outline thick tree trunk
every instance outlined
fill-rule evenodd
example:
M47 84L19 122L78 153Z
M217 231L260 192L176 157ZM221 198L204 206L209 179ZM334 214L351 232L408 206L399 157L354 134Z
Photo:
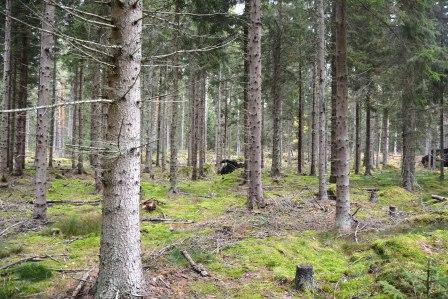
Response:
M335 150L336 200L336 227L341 231L351 231L351 222L349 192L349 155L348 132L348 98L347 81L348 77L347 70L347 24L346 13L347 5L346 0L335 0L336 10L335 22L336 26L335 33L336 47L336 65L337 87L337 93L335 117L336 117L334 152Z
M171 107L172 112L170 136L170 188L169 193L172 195L178 194L179 192L177 185L178 156L178 141L179 136L178 131L179 105L178 101L180 100L179 93L179 68L174 66L173 73L173 93L174 91L173 99ZM180 5L179 1L176 1L175 13L176 11L175 20L176 28L179 29L179 19ZM179 38L178 35L178 31L176 31L174 41L174 49L178 49ZM173 58L173 65L177 66L179 63L179 59L178 54L175 54Z
M3 76L3 101L1 106L3 110L7 109L7 106L10 101L11 70L11 46L12 42L11 38L12 22L11 16L12 4L12 0L5 0L5 14L4 35ZM0 136L0 179L3 183L7 181L8 171L8 143L7 134L4 133L8 131L8 114L2 113L0 116L0 131L3 132Z
M104 188L104 199L102 213L102 235L100 249L100 262L96 298L144 297L144 279L141 259L139 213L140 183L140 154L141 96L140 83L141 53L142 2L133 0L118 1L114 0L111 4L112 21L115 28L112 32L111 37L112 44L121 45L120 49L115 51L113 60L115 67L111 72L108 80L109 90L109 98L115 100L109 106L108 114L107 141L112 150L117 150L121 153L105 157L103 162L104 168L103 182Z
M47 174L48 169L47 159L49 120L49 108L37 109L36 145L35 162L36 166L35 187L35 195L33 217L36 219L46 220L46 216L47 204L46 200ZM54 65L53 60L54 36L48 31L52 31L55 21L55 7L50 4L50 0L44 0L44 12L42 16L42 27L41 36L39 86L38 93L38 106L48 106L51 101L52 92L51 92L53 72Z
M371 171L372 169L372 162L371 141L371 113L370 92L370 88L369 86L368 93L366 99L366 132L365 137L366 135L365 144L364 162L365 170L365 175L368 176L372 175Z
M324 91L325 93L325 16L323 0L318 0L316 1L318 15L317 28L317 61L316 65L317 67L316 94L318 106L319 120L318 131L319 129L319 153L318 157L319 171L319 192L318 199L325 200L328 198L327 191L326 164L327 160L326 156L327 152L326 147L326 133L325 100Z
M388 164L389 146L389 112L387 108L383 108L382 128L382 147L381 145L382 153L382 163L384 167Z
M312 75L313 81L312 86L313 90L312 101L311 134L311 154L310 175L315 177L316 173L316 158L318 155L318 133L317 129L318 123L318 118L317 114L318 106L318 102L316 88L317 72L316 63L313 63L313 70Z
M402 99L402 113L403 117L402 130L402 138L403 142L402 147L402 186L408 191L413 191L415 184L415 144L416 140L415 127L415 105L413 101L413 94L410 92L412 84L408 84L409 88L408 91L403 94Z
M27 28L22 28L21 33L21 37L20 72L20 87L18 93L18 108L25 108L27 104L28 82L28 61L29 41ZM15 160L14 168L13 173L15 176L19 176L23 175L23 170L25 167L25 155L26 133L26 122L27 120L26 111L18 112L17 117L17 135L14 152Z
M278 0L278 19L275 33L273 37L272 48L272 62L273 68L271 94L273 102L272 117L273 122L272 141L272 161L270 175L272 177L277 177L281 176L282 156L281 144L282 134L282 97L281 90L282 82L281 84L282 76L282 59L281 55L282 49L282 0Z
M248 139L249 143L248 150L248 196L247 205L249 210L256 208L263 208L265 204L263 196L261 176L261 112L262 108L261 93L261 37L261 0L250 0L249 11L248 46L248 65L249 75L247 115L248 123Z
M297 135L298 141L298 157L297 172L300 176L303 172L303 155L304 133L304 103L303 92L302 71L302 67L300 67L299 70L299 83L298 81L299 87L298 120L298 137Z
M77 128L78 128L77 133L78 133L77 140L78 151L77 162L77 173L82 174L85 172L83 164L84 163L83 146L83 136L84 116L82 103L77 106L78 109L77 114L78 120L77 118L78 123ZM84 62L81 62L79 73L79 79L78 83L79 87L78 96L78 101L83 101L83 92L84 74L83 76L84 68Z

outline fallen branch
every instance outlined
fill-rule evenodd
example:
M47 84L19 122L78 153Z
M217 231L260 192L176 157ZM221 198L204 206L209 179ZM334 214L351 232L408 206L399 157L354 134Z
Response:
M175 223L186 224L190 224L194 223L194 221L188 220L177 219L163 218L156 217L152 218L142 218L141 221L144 222L148 222L163 223L161 222L168 223Z
M439 202L443 202L447 200L448 198L442 196L436 195L431 195L431 198L437 200Z
M76 201L58 200L52 200L45 202L48 204L63 204L80 206L81 205L92 205L97 206L95 205L100 205L102 201L101 200L91 201ZM33 204L33 201L28 201L28 204Z
M208 272L206 270L203 265L195 263L187 251L183 250L180 251L190 264L194 271L201 275L203 277L205 277L209 276Z
M77 297L84 286L86 282L87 282L91 272L93 269L93 268L84 274L79 283L73 292L70 298L75 298Z
M16 266L22 263L29 262L35 262L42 261L46 259L51 259L55 261L60 262L52 257L53 256L47 255L43 255L45 256L33 256L24 258L9 264L4 266L0 268L0 271L2 271Z
M0 237L1 237L6 234L6 232L14 227L19 225L27 221L25 220L23 221L21 221L14 224L8 227L2 231L0 233Z

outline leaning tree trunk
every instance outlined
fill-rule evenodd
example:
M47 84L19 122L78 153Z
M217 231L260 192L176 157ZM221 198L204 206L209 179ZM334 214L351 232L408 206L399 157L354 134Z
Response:
M389 146L389 113L387 108L383 108L382 128L382 143L381 147L382 151L382 163L384 167L388 164Z
M299 87L298 120L298 149L297 172L300 176L303 172L303 153L304 125L304 105L303 90L302 73L302 69L300 65L299 72Z
M365 171L365 175L368 176L372 175L371 171L372 169L372 158L371 143L372 145L371 138L371 115L370 90L370 86L368 92L366 99L366 133L365 146L364 161Z
M100 260L96 298L120 298L143 297L144 287L144 279L141 258L139 214L140 182L140 157L141 95L140 80L141 56L142 2L133 0L112 0L111 5L112 23L115 27L111 34L111 43L122 46L113 53L114 69L110 70L108 81L109 97L113 102L109 105L107 133L106 141L110 147L108 155L103 159L104 171L103 177L104 193L104 199L102 213L102 235L100 249Z
M281 147L282 129L281 131L282 123L282 106L281 83L282 61L281 62L282 42L282 0L278 0L278 19L275 33L273 38L272 49L272 60L273 67L272 88L271 88L273 104L272 115L273 124L272 139L272 161L270 175L272 177L278 177L281 175L282 155Z
M20 87L18 93L18 108L25 108L27 104L28 78L28 60L29 42L29 38L27 28L23 27L21 31L21 43L20 66ZM25 154L26 132L26 111L22 111L17 113L17 137L15 143L14 155L15 157L15 162L13 174L16 176L20 176L23 175L23 170L25 167Z
M36 219L46 220L47 200L46 201L47 174L48 168L47 159L49 120L49 108L42 108L37 110L36 145L35 162L36 166L35 187L35 195L33 217ZM50 32L53 30L55 21L55 7L50 2L50 0L44 0L44 13L42 16L42 23L40 57L39 87L38 92L38 106L46 106L50 105L52 93L51 89L52 85L53 69L54 65L53 60L54 36Z
M247 115L248 123L248 170L248 195L247 205L250 211L257 207L262 209L265 205L263 196L261 176L261 105L261 43L261 0L249 0L249 11L248 47L248 65L249 75Z
M179 104L179 90L178 92L179 84L179 69L177 66L179 63L179 58L177 52L173 58L173 65L175 66L173 70L173 92L174 92L172 104L172 114L170 134L170 188L169 193L172 195L179 193L177 185L178 155L178 141L179 136L178 132ZM176 1L175 16L175 21L176 29L179 29L179 19L180 5L179 1ZM179 43L178 31L176 30L174 41L174 48L178 50L178 41Z
M335 157L336 195L336 227L341 231L351 231L351 226L350 203L349 198L349 153L348 130L348 96L347 81L348 77L347 66L347 26L346 11L347 5L346 0L335 0L334 4L336 11L335 21L336 61L337 90L336 107L335 115L336 119L334 147Z
M360 172L361 160L361 140L360 136L361 126L361 106L359 101L357 98L355 106L355 166L354 171L355 169L355 174L359 174Z
M317 65L316 96L318 105L319 121L318 129L319 131L319 153L318 157L319 165L319 191L318 198L321 200L325 200L328 198L327 193L326 164L326 129L325 122L326 124L325 109L325 94L324 96L325 88L325 17L323 0L318 0L316 3L318 12L317 37L317 58L316 67Z
M7 109L7 106L10 101L11 68L11 46L12 42L11 37L11 29L12 23L11 16L12 4L12 0L5 0L5 16L4 34L5 32L4 41L4 53L3 57L4 61L3 66L3 100L1 108L4 110ZM7 181L8 171L8 141L6 133L8 129L8 114L4 113L0 113L0 126L2 134L0 134L0 179L3 183Z

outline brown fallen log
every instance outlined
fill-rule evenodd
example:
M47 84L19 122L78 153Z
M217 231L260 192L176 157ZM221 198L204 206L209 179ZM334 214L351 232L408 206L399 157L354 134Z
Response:
M443 202L447 200L448 198L446 197L441 196L437 195L431 195L431 198L436 200L440 202Z
M204 266L201 264L197 264L191 257L187 251L183 250L180 251L190 264L194 271L201 275L201 276L205 277L209 276L209 274L206 270Z

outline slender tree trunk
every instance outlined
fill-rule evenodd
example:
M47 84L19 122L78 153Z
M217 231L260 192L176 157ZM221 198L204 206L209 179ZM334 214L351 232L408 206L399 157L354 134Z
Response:
M173 195L179 193L177 185L178 156L178 131L179 105L178 101L180 100L179 93L179 68L174 66L173 73L173 88L174 94L172 104L172 114L170 136L170 187L169 194ZM176 29L179 29L180 23L179 15L180 11L180 1L176 1L175 12L176 12L175 19ZM178 50L179 39L178 35L178 31L176 30L174 41L174 49ZM173 65L177 66L179 63L179 59L178 54L175 54L173 58Z
M299 72L299 92L298 115L298 159L297 170L299 176L303 173L303 155L304 133L304 100L303 95L302 68L300 65Z
M77 143L78 121L78 117L77 115L78 111L78 107L76 106L72 106L72 132L71 141L72 145L71 160L71 166L72 170L76 170L77 151L76 147ZM78 67L76 67L74 76L73 81L73 100L76 101L78 100L78 83L79 85Z
M271 87L273 104L272 115L273 124L272 141L272 161L270 175L272 177L277 177L281 176L282 156L281 144L282 134L282 106L281 83L282 59L281 55L282 49L282 0L278 0L278 19L275 33L273 37L272 48L272 62L273 66L272 89Z
M12 4L12 0L5 0L5 14L4 35L3 76L3 103L2 110L7 109L7 106L10 101L11 68L11 46L12 42L11 38L12 22L11 16ZM2 134L0 134L0 179L3 183L7 181L8 171L8 162L7 158L8 154L8 143L7 134L3 133L8 131L8 120L9 116L6 113L0 114L0 126Z
M371 115L370 90L370 86L368 92L366 99L366 133L365 146L364 161L365 171L365 175L368 176L372 175L371 171L372 169L372 163L371 142Z
M78 129L77 134L78 132L77 141L78 150L77 173L81 174L85 173L83 164L84 158L82 147L83 147L83 134L84 118L83 107L80 103L77 107L78 109L77 114L78 120L78 126L77 124ZM84 62L81 62L79 73L79 82L78 101L82 101L83 99L83 88L84 74L83 76L84 68Z
M263 208L265 204L263 196L261 176L261 112L262 108L261 93L261 37L261 0L249 0L249 17L248 40L248 65L249 75L247 115L248 123L248 139L249 143L248 150L248 196L247 205L249 210L256 208Z
M444 141L444 87L443 83L439 83L438 92L439 101L440 105L440 118L439 122L440 146L439 144L440 152L440 174L439 176L440 180L444 180L445 175L444 174L444 167L445 161L444 146L445 142Z
M319 122L318 128L319 132L319 193L318 197L320 200L324 200L328 199L327 192L326 163L327 159L326 156L327 152L326 147L326 127L325 98L324 91L325 93L325 17L323 0L317 0L316 4L318 13L317 36L318 41L317 44L317 78L316 95L318 104Z
M199 128L199 109L200 101L198 97L199 82L198 81L199 76L198 76L196 71L192 71L192 105L192 113L191 136L191 153L192 175L192 179L193 181L198 179L198 170L197 166L198 162L198 150Z
M332 5L330 25L331 27L330 53L331 65L331 146L330 169L330 174L329 183L336 183L334 153L335 134L336 120L335 114L336 108L337 86L336 69L336 65L335 57L336 59L335 46L335 15L336 11L334 5Z
M360 136L361 126L361 106L359 101L357 98L356 102L355 111L355 174L360 174L361 156L361 140Z
M221 162L223 158L223 140L221 131L222 127L222 113L221 108L222 94L222 66L220 66L219 74L218 81L219 79L218 86L218 93L216 103L216 117L215 140L215 155L216 153L215 162L215 167L217 172L220 170Z
M389 112L387 108L383 108L382 128L382 163L384 167L388 164L389 146Z
M141 259L139 213L140 183L140 129L141 121L140 117L141 101L140 78L141 54L142 2L133 0L115 1L111 1L111 12L114 28L111 35L112 44L121 45L120 49L115 51L113 59L115 66L108 79L110 99L117 99L109 105L107 133L106 141L113 147L119 150L121 154L105 158L103 162L104 168L103 182L104 188L104 199L102 213L102 235L100 247L100 262L96 298L144 297L144 279Z
M245 0L244 13L243 15L245 22L243 22L243 44L242 49L244 64L244 71L242 80L243 84L243 146L245 165L243 176L244 183L247 183L249 174L249 121L248 117L249 103L249 84L250 80L249 59L248 50L249 52L249 26L250 10L251 0Z
M156 166L159 167L160 165L160 160L161 146L163 141L162 138L162 86L162 82L163 78L162 73L162 69L160 69L159 78L159 95L157 101L157 133L156 154Z
M199 113L198 126L199 130L198 135L198 149L199 153L198 174L201 179L206 176L204 171L206 142L205 138L206 134L205 132L206 128L205 116L206 86L206 75L201 71L199 84L199 92L198 96L199 104L198 115Z
M16 112L8 114L10 118L9 131L10 136L8 143L9 143L8 148L8 157L9 155L8 163L8 167L9 173L13 173L14 159L14 147L16 136ZM11 84L10 99L10 109L17 109L17 68L18 62L17 64L17 59L15 59L12 67L13 71L13 75Z
M348 132L348 98L347 81L348 77L347 70L347 24L346 13L347 5L346 0L335 0L336 10L335 22L336 26L335 30L336 52L336 66L337 88L336 108L335 115L336 119L334 148L335 154L336 197L336 227L341 231L351 231L351 225L350 205L349 196L349 155Z
M49 151L49 167L52 168L53 166L54 147L55 133L55 108L51 108L50 126L50 130ZM56 54L54 58L53 56L53 73L52 92L52 96L51 103L54 104L57 102L56 96L57 96L56 90L57 86L57 78L56 65L57 63L56 58Z
M27 104L28 80L28 61L29 41L27 28L22 28L21 33L21 37L20 72L20 87L18 93L18 108L25 108ZM15 158L15 163L13 173L15 176L19 176L23 175L23 171L25 167L25 155L26 133L26 122L27 120L26 111L18 112L17 117L17 136L15 146L14 154Z
M91 148L92 146L91 159L92 166L94 173L95 185L95 189L97 193L102 193L103 189L101 178L101 168L99 154L99 148L101 147L102 125L101 121L102 121L101 117L97 117L101 115L102 107L102 103L91 103ZM92 95L93 99L97 99L101 98L101 88L102 84L101 75L101 71L100 67L96 62L92 66Z
M47 200L46 201L47 179L47 151L48 147L49 113L48 108L37 109L36 145L35 162L36 166L35 187L35 195L33 217L36 219L46 220ZM52 31L55 21L55 7L50 4L50 0L44 0L44 12L42 16L42 25L41 38L39 83L38 98L38 106L48 106L51 101L51 91L53 72L52 68L54 67L53 59L54 37L49 31Z
M313 84L312 89L313 87L312 108L312 112L311 135L311 156L310 173L311 177L316 175L316 157L318 154L318 133L317 129L318 125L318 119L317 114L318 106L318 102L316 90L317 73L316 62L313 65Z

